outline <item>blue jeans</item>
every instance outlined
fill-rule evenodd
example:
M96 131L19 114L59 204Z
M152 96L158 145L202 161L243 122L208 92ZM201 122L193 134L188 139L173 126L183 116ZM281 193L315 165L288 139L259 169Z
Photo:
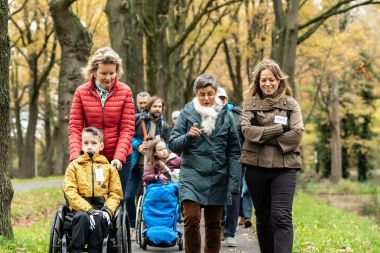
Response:
M241 198L242 214L243 217L247 219L251 219L252 215L252 210L253 204L251 196L249 193L245 193Z
M251 219L252 215L252 211L253 205L252 198L248 189L247 184L245 178L245 172L244 172L242 180L242 187L241 206L240 214L243 218L247 219Z
M126 199L126 195L127 183L129 175L129 173L131 165L132 156L127 156L126 161L126 163L122 165L122 169L119 171L119 175L122 187L124 199ZM122 201L121 201L120 205L122 205L124 204L124 200Z
M225 208L225 219L224 232L224 236L225 238L230 237L234 237L235 235L239 215L240 197L239 195L232 195L232 204L230 205L226 205Z
M138 165L135 166L135 167L129 170L128 178L127 183L125 198L127 210L130 222L130 227L135 229L136 211L135 197L140 181L142 180L143 168Z

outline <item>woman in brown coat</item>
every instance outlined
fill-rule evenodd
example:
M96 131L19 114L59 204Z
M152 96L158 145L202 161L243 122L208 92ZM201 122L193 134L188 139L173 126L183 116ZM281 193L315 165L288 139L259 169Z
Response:
M292 206L296 182L296 171L302 168L302 162L299 147L304 129L300 107L296 100L292 97L292 93L287 81L287 77L281 70L277 63L273 61L263 61L257 65L253 75L253 83L247 92L241 126L245 139L242 149L240 162L246 165L246 181L253 200L256 213L256 223L259 245L262 253L288 253L292 252L293 237Z

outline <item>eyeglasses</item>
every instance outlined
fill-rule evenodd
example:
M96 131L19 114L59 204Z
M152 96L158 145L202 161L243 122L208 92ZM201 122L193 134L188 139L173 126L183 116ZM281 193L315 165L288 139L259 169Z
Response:
M198 95L199 97L203 99L207 97L211 98L215 96L215 93L202 93Z

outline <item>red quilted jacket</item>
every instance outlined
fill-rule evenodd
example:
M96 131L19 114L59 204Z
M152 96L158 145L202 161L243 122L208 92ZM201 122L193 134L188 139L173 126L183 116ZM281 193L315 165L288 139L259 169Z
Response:
M124 164L126 160L126 156L132 154L132 148L131 144L134 133L135 122L133 98L131 89L125 84L121 83L116 80L109 95L108 96L103 109L100 97L95 90L94 80L79 86L75 92L72 104L69 121L69 134L70 160L73 160L79 156L82 149L81 138L82 128L92 126L102 130L104 134L104 148L101 153L110 161L114 159L118 159Z

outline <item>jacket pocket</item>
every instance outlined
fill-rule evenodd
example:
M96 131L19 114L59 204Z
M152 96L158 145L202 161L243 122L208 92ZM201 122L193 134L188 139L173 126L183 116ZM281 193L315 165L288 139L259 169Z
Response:
M256 166L258 165L258 161L259 155L260 145L259 145L248 140L245 140L243 144L243 145L240 158L240 163L246 164L249 165Z
M298 148L298 151L296 151L286 154L284 154L284 164L286 168L292 168L301 169L302 167L302 159Z

